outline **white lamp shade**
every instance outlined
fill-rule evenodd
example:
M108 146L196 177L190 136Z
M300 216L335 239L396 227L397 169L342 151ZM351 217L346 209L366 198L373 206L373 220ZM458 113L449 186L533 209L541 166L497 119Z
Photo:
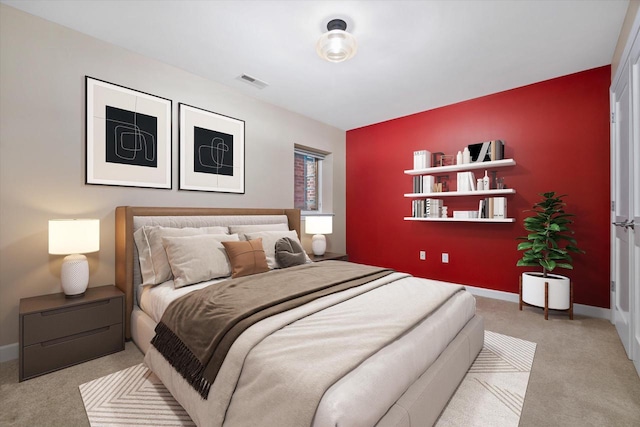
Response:
M307 216L305 219L305 232L308 234L332 234L332 216Z
M99 250L100 230L99 219L57 219L49 221L49 253L56 255L79 254L84 253L95 252Z

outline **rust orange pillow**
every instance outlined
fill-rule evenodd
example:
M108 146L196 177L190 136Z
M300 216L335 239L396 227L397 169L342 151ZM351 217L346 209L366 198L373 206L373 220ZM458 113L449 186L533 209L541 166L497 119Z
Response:
M253 240L232 242L221 242L224 246L232 268L232 278L240 277L269 271L265 253L262 244L262 238Z

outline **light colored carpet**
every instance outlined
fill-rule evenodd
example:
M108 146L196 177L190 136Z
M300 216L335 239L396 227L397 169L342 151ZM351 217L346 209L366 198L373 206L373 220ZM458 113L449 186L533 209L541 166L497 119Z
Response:
M476 296L478 313L484 318L486 329L537 343L535 355L519 427L560 426L567 427L637 427L640 414L640 379L631 361L627 358L615 328L608 320L575 315L572 322L565 313L550 313L549 320L545 320L541 309L528 307L519 312L517 303ZM22 382L18 381L18 359L0 363L0 427L29 427L90 426L78 386L95 379L141 363L144 357L133 342L127 342L123 351Z
M498 425L506 427L518 425L535 350L537 344L487 331L484 347L440 418L437 426L477 426ZM151 426L190 426L194 425L184 410L172 397L156 376L143 363L80 385L80 391L91 426L122 426L126 425Z

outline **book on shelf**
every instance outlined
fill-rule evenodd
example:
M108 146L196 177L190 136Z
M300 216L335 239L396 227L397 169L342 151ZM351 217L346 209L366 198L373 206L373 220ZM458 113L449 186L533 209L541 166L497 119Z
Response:
M491 146L490 153L491 151L490 160L494 161L495 160L500 160L504 159L504 142L501 140L495 140L491 141Z
M456 178L456 190L459 192L466 191L466 188L467 180L463 178L463 172L458 172Z
M507 201L506 197L493 197L491 198L485 198L480 200L479 202L477 214L477 218L496 219L507 219Z
M412 201L412 216L418 218L440 218L442 214L443 201L440 199L434 199L429 198L425 199L417 199Z
M492 219L494 216L494 198L492 197L490 198L488 198L488 202L487 215L486 217Z
M434 191L435 184L435 180L433 176L429 175L422 176L413 176L413 193L416 194L425 193L429 193Z
M413 164L413 169L423 169L431 167L431 153L427 150L420 150L414 151Z
M507 218L507 201L506 197L495 197L493 204L493 218L502 219Z
M424 175L423 177L422 175L423 185L423 192L433 192L434 190L434 182L435 184L434 176L428 175Z
M473 172L457 172L457 191L463 192L476 191L476 180L475 176Z
M440 199L433 199L427 198L429 199L425 199L425 216L431 218L438 218L441 216L442 200Z
M469 191L476 191L476 181L475 174L472 172L466 172L468 181Z
M493 198L485 198L480 201L479 208L479 218L482 218L489 219L493 218Z
M412 216L414 217L421 218L425 216L425 205L424 200L418 199L412 201Z

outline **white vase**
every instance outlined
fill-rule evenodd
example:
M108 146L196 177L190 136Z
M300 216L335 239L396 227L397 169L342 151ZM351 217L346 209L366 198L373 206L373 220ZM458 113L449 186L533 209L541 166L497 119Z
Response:
M528 272L522 274L522 300L528 304L544 308L545 304L545 282L549 283L548 292L548 309L565 310L570 308L570 278L563 276L549 273L545 279L541 273L534 273Z

